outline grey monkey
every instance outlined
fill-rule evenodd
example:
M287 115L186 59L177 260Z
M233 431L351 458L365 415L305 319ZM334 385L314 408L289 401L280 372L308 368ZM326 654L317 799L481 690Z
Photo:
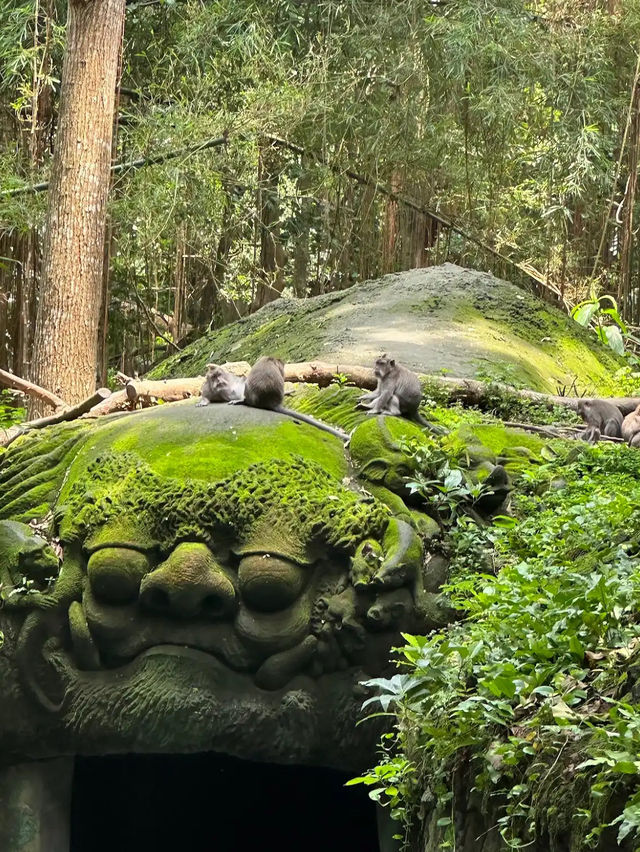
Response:
M402 416L429 428L435 432L441 431L419 414L419 406L422 399L422 391L420 382L416 374L407 368L399 364L385 354L375 360L374 373L377 379L377 386L375 390L363 395L359 398L358 406L367 409L369 414L382 414L394 416Z
M344 441L348 441L348 435L344 432L327 425L307 415L289 409L282 406L284 395L284 363L279 359L269 356L263 356L258 360L249 373L244 384L244 396L242 400L231 400L232 403L238 403L253 407L271 410L309 424L333 435Z
M611 437L621 437L621 430L623 419L619 408L613 404L603 399L580 399L577 406L578 412L586 423L588 428L582 433L581 437L586 440L595 443L599 438L601 434Z
M640 403L634 411L626 415L622 423L621 432L622 438L632 447L640 447Z
M206 377L201 389L201 399L196 405L203 406L217 402L241 401L244 396L245 379L235 375L215 364L208 364Z

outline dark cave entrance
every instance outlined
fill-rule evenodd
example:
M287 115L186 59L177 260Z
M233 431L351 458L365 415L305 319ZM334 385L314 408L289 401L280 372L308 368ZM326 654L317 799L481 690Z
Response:
M71 852L232 852L269 851L290 852L378 852L375 807L362 787L343 787L349 776L333 770L255 763L211 753L188 755L131 755L76 759L73 789L71 828Z

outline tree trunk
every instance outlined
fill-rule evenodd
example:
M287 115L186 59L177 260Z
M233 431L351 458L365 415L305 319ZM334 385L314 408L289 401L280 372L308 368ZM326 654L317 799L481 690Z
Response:
M260 270L256 296L252 308L255 310L278 298L284 286L283 266L284 262L283 250L280 241L280 211L278 193L280 174L280 163L278 155L273 146L265 145L260 151L259 219L260 223Z
M399 215L398 202L391 196L387 201L386 205L384 225L382 237L382 270L383 274L389 273L395 271L398 247L397 245L399 233ZM397 171L394 171L391 178L391 193L399 193L401 190L401 184L400 177Z
M176 245L174 271L174 308L173 319L170 323L170 332L174 342L178 343L182 336L182 331L184 323L185 303L185 260L187 252L187 226L185 222L179 222L176 231Z
M92 394L96 384L98 331L103 267L103 249L106 219L106 203L109 189L114 107L119 54L124 24L125 0L68 0L67 44L63 66L60 113L49 192L42 278L36 328L32 373L33 381L62 397L70 405ZM31 418L41 412L30 409Z
M621 313L625 320L634 324L638 324L638 310L632 301L632 260L634 240L634 210L637 192L639 151L640 145L640 84L636 82L631 109L631 120L629 129L628 158L628 179L622 211L622 231L620 245L620 266L618 286L618 303Z
M378 255L377 244L377 221L376 192L374 187L370 185L364 185L361 198L358 229L359 259L359 274L360 280L367 280L373 277L377 269L376 259Z
M300 163L302 173L298 180L297 187L300 197L295 242L293 266L293 286L295 297L304 298L307 293L310 259L310 228L313 205L313 201L309 193L310 189L309 180L306 170L307 164L303 155Z
M208 280L203 287L199 305L198 324L201 329L220 327L220 294L223 290L231 249L236 236L233 220L234 216L234 204L232 196L231 178L225 174L222 181L222 187L223 201L219 235L212 267L208 274Z

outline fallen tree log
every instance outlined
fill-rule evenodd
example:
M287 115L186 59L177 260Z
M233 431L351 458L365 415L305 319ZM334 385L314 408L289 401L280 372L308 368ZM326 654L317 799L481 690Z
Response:
M577 412L579 400L594 399L590 397L572 397L548 394L531 390L517 389L501 383L485 384L477 380L446 377L429 376L428 381L449 391L449 401L459 401L466 405L480 405L497 392L515 396L541 404L551 410L555 406L565 407ZM606 397L607 401L617 406L624 415L634 410L640 403L640 397Z
M334 364L318 361L307 362L291 363L285 365L285 381L294 382L312 383L324 388L335 381L337 376L344 377L344 381L363 389L373 389L378 385L373 369L354 365Z
M580 398L547 394L537 391L517 389L505 384L487 384L477 380L437 376L423 376L425 383L446 394L448 403L459 402L466 406L484 407L497 392L538 403L551 410L557 405L576 411ZM290 382L312 383L325 388L339 377L346 383L367 390L375 388L377 383L373 369L356 365L336 364L320 361L312 361L285 364L285 381ZM143 380L128 382L135 390L136 399L143 407L152 404L157 400L171 402L198 396L204 379L200 377L162 380ZM107 400L94 408L89 414L97 416L130 409L132 392L128 394L124 390L115 393ZM623 414L633 411L640 402L639 398L630 397L626 398L608 398L610 402L618 406ZM230 362L221 366L238 375L246 375L250 367L247 362Z
M421 377L426 383L448 393L448 402L460 402L467 406L480 406L497 392L515 396L541 404L550 409L557 405L576 411L581 397L570 397L543 393L531 390L524 390L500 383L487 384L478 380L430 375ZM285 380L292 382L300 382L315 383L322 387L330 384L339 375L345 376L345 380L358 387L365 389L374 389L377 383L372 369L353 365L334 365L319 361L287 364L285 368ZM634 397L607 398L609 402L619 407L623 415L632 412L640 402L640 398Z
M17 390L26 395L35 397L53 407L55 412L69 408L68 404L58 396L43 388L17 376L7 371L0 369L0 385Z
M19 436L30 431L59 423L76 419L86 413L93 407L111 396L111 391L106 388L99 388L92 396L77 404L53 415L40 418L26 423L11 427L7 430L3 430L3 434L0 438L0 446L6 447Z
M124 390L116 392L107 400L94 407L90 412L90 416L101 416L118 411L130 410L132 398L144 408L158 400L167 403L199 396L204 379L204 375L199 377L161 380L130 380ZM303 362L285 365L285 381L317 384L323 388L335 381L337 375L342 375L348 383L364 389L372 389L376 387L377 381L371 368L348 365L332 365L322 362ZM250 369L248 362L228 362L220 366L237 375L246 375Z
M131 390L135 391L135 401L146 407L159 400L163 402L174 402L200 395L200 390L204 381L203 377L146 381L145 380L131 381L126 386L129 390L124 389L114 393L107 399L94 406L89 412L90 416L102 416L119 411L130 410L133 394Z
M160 380L129 380L126 388L107 396L96 397L93 406L87 411L86 402L82 403L83 409L79 415L77 406L70 410L70 417L61 419L72 419L83 414L93 417L131 409L133 405L148 407L159 401L167 403L199 396L204 377L195 377ZM486 384L477 380L438 376L422 376L424 383L440 392L444 392L449 403L458 402L466 406L487 407L497 392L538 403L551 410L557 405L576 411L581 398L547 394L537 391L517 389L501 383ZM285 367L285 380L289 382L312 383L324 388L339 379L347 384L368 390L376 387L377 381L372 369L356 365L336 364L320 361L289 363ZM640 401L635 396L607 399L619 407L623 415L633 411ZM229 362L221 366L238 375L246 375L250 368L248 362ZM42 418L34 423L45 425L60 419ZM26 427L12 427L19 429L18 435ZM21 387L29 383L19 380ZM6 437L0 444L6 444ZM12 374L4 374L13 378Z

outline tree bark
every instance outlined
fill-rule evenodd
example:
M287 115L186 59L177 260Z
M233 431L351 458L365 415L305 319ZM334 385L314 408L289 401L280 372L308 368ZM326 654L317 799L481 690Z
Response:
M278 194L281 164L273 145L262 145L260 149L258 211L260 227L260 268L256 295L252 308L256 310L279 297L284 287L284 277L282 268L284 264L283 250L280 241L280 208Z
M0 388L4 386L17 390L26 395L36 397L48 405L54 408L57 413L60 410L66 410L68 407L65 401L46 390L7 371L0 369Z
M629 129L628 166L628 178L622 213L622 231L620 243L620 266L618 286L618 307L623 317L634 324L638 323L638 307L632 303L632 290L635 283L632 279L632 258L635 239L634 230L634 210L636 201L638 178L638 164L640 144L640 83L636 78L631 107L631 117Z
M67 44L63 65L60 113L50 186L42 276L34 345L32 379L73 404L89 396L96 386L98 333L107 199L109 187L116 82L125 11L125 0L68 0ZM31 408L30 417L41 412Z
M386 206L384 223L382 235L382 268L383 274L389 273L395 271L397 255L399 230L399 212L397 195L401 190L401 181L398 172L394 171L391 177L391 196L388 200Z

